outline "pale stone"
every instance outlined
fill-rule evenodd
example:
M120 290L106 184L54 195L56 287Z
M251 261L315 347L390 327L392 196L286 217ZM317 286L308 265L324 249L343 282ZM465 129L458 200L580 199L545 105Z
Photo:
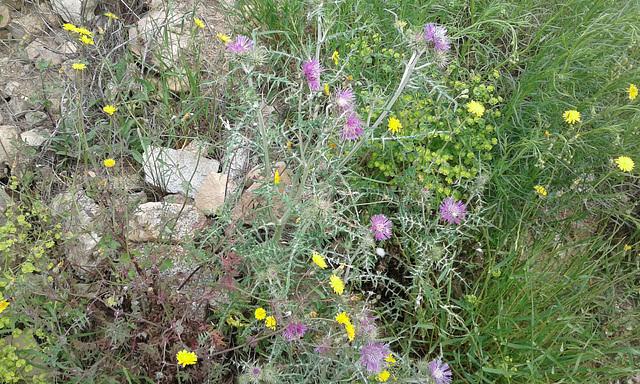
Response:
M36 126L40 125L46 121L48 117L49 116L45 113L41 111L30 111L25 114L25 121L31 126Z
M51 2L52 10L58 14L63 20L74 24L77 26L81 26L85 20L89 20L93 18L96 6L97 5L95 0L52 0Z
M20 132L17 126L5 125L0 127L0 161L6 161L10 160L13 155L16 151L14 146L11 142L17 142Z
M250 143L249 139L239 134L233 135L227 144L228 149L224 164L225 164L223 172L228 174L230 178L234 180L238 184L240 184L248 170L251 152Z
M196 193L210 172L218 172L220 166L219 161L199 156L187 151L177 150L163 147L149 146L143 155L143 163L145 175L145 181L170 193L180 193L192 196Z
M195 207L206 213L213 213L224 204L228 192L229 196L237 188L234 181L229 179L227 175L219 173L210 173L198 191L195 197Z
M21 139L28 145L32 147L38 147L48 140L49 135L50 135L48 131L36 129L32 129L32 130L24 132L25 133L20 134Z
M9 23L11 19L8 7L6 6L0 6L0 28L5 28Z
M62 44L55 44L55 42L50 39L45 43L37 39L28 45L25 51L29 59L37 63L43 60L53 66L59 66L64 60L66 56L74 53L76 49L75 45L68 41Z
M189 205L175 204L170 204L159 202L150 202L140 205L129 222L128 237L128 241L139 242L153 242L159 240L160 238L169 239L174 243L184 243L188 239L192 239L198 230L204 228L207 218L194 207Z

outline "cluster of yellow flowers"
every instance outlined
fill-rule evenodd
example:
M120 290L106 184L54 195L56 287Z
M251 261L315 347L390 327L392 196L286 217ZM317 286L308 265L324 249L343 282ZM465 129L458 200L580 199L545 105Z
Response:
M84 28L75 26L75 25L68 23L66 23L62 25L64 29L69 31L73 33L80 34L81 36L80 38L82 42L88 45L93 45L94 43L93 39L91 38L92 34L90 31Z
M339 324L343 324L345 327L349 341L353 341L355 337L355 331L353 326L350 320L349 315L345 312L341 312L341 313L336 314L335 319Z
M266 311L262 308L257 308L254 314L256 319L259 320L265 320L265 326L275 331L277 323L276 320L273 316L266 316Z

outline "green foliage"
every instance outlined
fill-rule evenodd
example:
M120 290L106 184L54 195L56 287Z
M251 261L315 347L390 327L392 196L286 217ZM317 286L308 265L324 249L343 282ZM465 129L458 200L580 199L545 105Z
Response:
M492 151L497 142L497 132L496 125L499 124L501 96L496 95L496 81L499 76L496 70L483 82L480 75L471 76L461 69L452 64L447 70L447 75L434 73L431 78L442 83L446 94L441 94L438 88L429 93L416 93L403 96L397 108L397 118L403 126L398 133L382 132L367 149L367 167L373 170L372 178L387 180L393 185L405 186L410 185L435 192L436 197L452 196L462 198L469 184L481 171L487 172L491 169ZM478 102L484 106L485 112L480 117L469 111L463 103L472 101ZM458 95L454 100L446 95Z

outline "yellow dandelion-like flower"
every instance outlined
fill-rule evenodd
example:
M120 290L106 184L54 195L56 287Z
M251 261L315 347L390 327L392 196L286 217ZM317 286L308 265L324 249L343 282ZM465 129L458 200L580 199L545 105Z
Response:
M624 249L625 252L631 249L632 247L627 244L625 244Z
M323 257L319 254L315 252L313 252L312 257L313 262L321 268L324 269L328 266L327 265Z
M228 36L224 34L219 33L218 32L217 37L225 43L229 42L231 40Z
M349 316L346 312L340 312L342 313L338 313L335 317L335 320L340 324L351 324Z
M193 19L196 25L201 28L205 28L206 27L203 21L199 19L194 17Z
M104 34L104 30L100 27L98 27L98 32L100 35Z
M547 192L545 188L541 186L537 185L533 187L538 193L544 196L548 195L547 194Z
M104 162L105 167L110 168L114 166L115 165L115 161L111 158L107 158L109 159L105 159Z
M331 57L331 59L335 60L334 61L334 63L337 67L338 63L339 55L338 51L334 51Z
M91 35L91 32L85 28L79 27L78 27L73 30L72 31L72 32L81 34L89 36Z
M257 320L261 320L265 319L266 315L266 311L262 308L257 308L255 311L255 317Z
M327 83L325 83L324 88L325 93L328 97L330 95L330 91L329 87Z
M81 40L84 43L88 45L94 45L94 41L86 35L82 35Z
M389 379L390 375L391 374L387 371L382 371L384 372L379 373L377 379L381 382L385 382Z
M65 23L64 25L63 23L63 28L66 30L70 31L74 31L77 27L74 25L69 23Z
M386 355L384 360L391 363L395 363L396 361L392 354L391 353L388 355Z
M628 89L629 97L630 100L634 100L637 97L638 93L638 89L636 85L632 84L631 83Z
M468 108L469 113L473 113L478 117L482 117L482 116L485 111L485 109L483 105L475 101L471 101L471 102L466 104L467 109Z
M265 322L265 326L275 331L277 323L274 317L272 316L270 316L266 318Z
M347 336L349 340L349 341L353 341L355 337L355 331L353 325L350 323L349 323L345 325L345 328L347 332Z
M109 114L109 115L113 115L114 112L117 111L117 108L111 105L106 105L108 106L103 107L103 111Z
M110 18L111 19L118 19L118 18L115 14L111 13L105 13L104 15Z
M187 352L186 350L182 350L177 353L176 357L178 361L178 364L182 364L184 368L187 365L192 365L196 363L197 359L197 355L193 352Z
M6 300L2 300L0 303L0 313L4 311L9 305L10 303Z
M407 22L399 20L398 20L394 23L394 27L397 28L403 29L407 24Z
M334 274L335 275L331 275L330 280L330 284L338 295L342 295L342 294L344 290L344 286L342 281L339 277Z
M388 128L388 130L392 132L393 133L397 133L402 127L402 125L398 119L392 117L392 118L389 119Z
M635 164L631 158L624 156L620 156L615 161L618 166L619 169L625 172L629 172L633 170Z
M274 182L275 184L279 184L281 179L280 178L279 172L277 171L276 170L274 178Z
M574 124L576 122L581 122L580 118L580 114L578 111L574 110L568 110L563 113L563 118L566 122L570 124Z
M86 68L86 65L83 63L73 63L72 68L78 70L82 70Z
M545 133L544 133L546 138L549 139L550 135L549 131L545 131Z

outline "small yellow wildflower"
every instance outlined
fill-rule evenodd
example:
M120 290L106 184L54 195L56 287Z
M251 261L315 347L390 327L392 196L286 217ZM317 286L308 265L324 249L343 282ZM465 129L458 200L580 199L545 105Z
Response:
M548 195L547 194L547 192L545 188L541 186L537 185L533 187L538 193L544 196Z
M619 156L621 157L617 158L615 162L617 163L619 169L623 171L628 172L632 171L634 167L634 163L632 159L628 157L624 156Z
M104 162L105 167L110 168L114 166L115 165L115 161L113 159L109 158L107 159L105 159Z
M229 42L231 40L228 36L224 34L219 33L218 32L217 37L225 43Z
M327 83L325 83L324 88L325 93L328 97L330 95L330 91L329 87Z
M59 69L59 73L62 74L64 71L64 67L60 67Z
M194 17L193 19L196 25L201 28L205 28L206 27L202 20L199 19Z
M344 290L344 286L342 281L339 277L334 274L335 275L331 275L330 280L330 284L338 295L342 295L342 294Z
M100 35L104 34L104 30L100 27L98 27L98 32Z
M403 29L407 24L407 22L399 20L398 20L394 23L394 27L396 28Z
M62 27L66 30L71 31L75 30L77 27L75 25L68 23L64 23Z
M334 61L334 63L337 67L338 63L339 55L338 51L334 51L331 57L331 59L335 60Z
M384 360L391 363L395 363L396 361L392 354L391 353L388 355L386 355Z
M94 41L90 38L85 35L82 35L81 40L84 43L88 45L94 45Z
M280 178L279 171L276 171L275 173L274 182L275 184L279 184L280 182Z
M469 112L472 113L476 114L477 117L482 117L482 116L485 111L485 109L483 105L475 101L471 101L471 102L466 104L466 108L467 107Z
M388 130L392 132L393 133L397 133L402 127L402 125L398 119L392 117L392 118L389 119L388 128Z
M265 322L265 326L273 330L275 330L277 324L275 318L272 316L270 316L266 318Z
M91 32L85 28L80 27L76 27L72 32L73 32L89 36L91 35Z
M6 300L2 300L0 303L0 313L4 311L9 305L10 303Z
M103 111L109 114L109 115L113 115L114 112L117 111L117 108L111 105L105 105L107 106L103 107Z
M380 373L379 372L377 379L381 382L386 382L390 376L390 374L388 371L384 371Z
M627 244L625 244L624 249L625 252L631 249L632 247Z
M86 68L86 65L83 63L73 63L72 68L78 70L82 70Z
M338 313L335 317L335 320L340 324L350 324L350 320L349 315L345 312L340 312L342 313Z
M550 136L550 135L549 131L545 131L545 136L548 140Z
M580 118L580 114L578 111L574 110L568 110L563 113L563 118L567 123L572 124L576 122L581 122Z
M265 319L266 315L266 311L262 308L257 308L255 311L255 317L257 320L261 320Z
M187 352L186 350L182 350L177 353L176 357L178 361L178 364L182 364L184 368L187 365L192 365L196 363L197 359L197 355L193 352Z
M312 318L316 318L317 317L317 313L314 311L313 310L310 314L310 315Z
M105 13L104 15L110 18L111 19L118 19L118 18L115 14L111 13Z
M328 266L327 265L323 257L319 254L315 252L313 252L312 257L313 262L321 268L324 269Z
M353 341L355 337L355 331L353 325L350 323L349 323L345 325L345 328L347 332L347 336L349 340L349 341Z
M632 84L630 84L628 91L630 100L634 100L637 97L638 93L638 89L636 85Z

